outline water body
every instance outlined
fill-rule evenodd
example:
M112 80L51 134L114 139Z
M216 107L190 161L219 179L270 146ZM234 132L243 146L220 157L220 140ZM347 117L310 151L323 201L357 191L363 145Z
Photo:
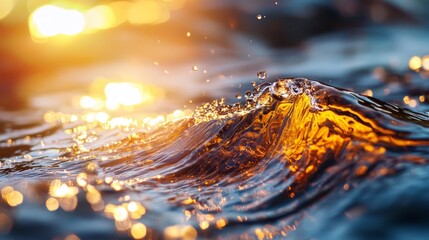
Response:
M371 237L376 231L397 236L386 228L397 231L395 224L411 221L421 222L423 232L425 219L418 205L404 202L403 193L410 202L414 193L418 197L426 185L424 181L429 141L428 116L392 105L381 101L305 79L281 79L274 83L258 85L244 104L231 106L218 101L201 106L191 116L174 118L147 130L137 122L119 127L112 125L113 119L106 122L85 120L62 113L47 113L45 120L55 119L55 121L28 123L19 125L9 122L9 142L3 145L2 181L23 188L26 201L14 210L2 209L3 213L11 222L10 237L25 238L42 229L40 237L50 238L68 231L82 238L121 236L116 229L126 232L137 222L145 223L149 237L167 237L179 233L178 237L222 238L289 237L295 239L318 237L324 238L353 236L357 239ZM36 203L44 201L50 210L50 202L63 208L52 213ZM375 218L373 211L381 211L389 205L395 209ZM341 230L323 231L325 224L337 224ZM109 224L98 211L114 218ZM401 234L415 234L414 229L404 230ZM392 223L377 218L391 218ZM365 221L377 221L369 225Z
M3 102L0 114L0 178L2 199L0 206L0 239L11 239L195 239L428 239L429 157L428 72L422 67L413 71L407 66L411 57L428 55L429 29L423 2L413 1L408 5L393 1L367 1L349 9L334 1L324 4L307 1L279 2L280 6L264 7L254 2L243 4L218 1L199 5L189 11L195 15L177 16L178 22L182 24L187 17L205 15L203 23L193 23L191 37L204 30L209 23L228 32L225 38L216 38L216 31L206 32L208 37L194 42L191 48L215 53L169 65L170 77L123 85L97 81L106 95L98 110L97 93L86 92L94 79L86 80L92 71L106 75L113 69L130 70L128 63L119 62L74 69L57 74L63 76L72 73L72 80L62 79L62 84L75 86L70 90L60 84L52 86L53 90L24 98L12 95L8 101ZM109 86L130 96L136 88L147 96L148 107L133 108L117 100L125 95L109 95ZM192 99L185 108L175 111L177 99ZM156 77L158 65L141 61ZM311 19L317 17L325 20L317 25ZM26 82L27 89L34 87L34 83ZM180 78L180 82L172 83L170 78ZM170 48L182 45L170 42ZM384 15L375 14L381 7ZM307 15L300 14L311 8Z

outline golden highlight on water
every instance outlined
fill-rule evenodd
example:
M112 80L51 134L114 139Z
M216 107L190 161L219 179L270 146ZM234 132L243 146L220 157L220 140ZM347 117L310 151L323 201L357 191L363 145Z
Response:
M138 91L152 92L138 87L133 94L134 85L118 84L113 87L127 89L129 100L120 102L121 96L111 96L107 87L106 97L84 96L78 100L83 113L48 112L44 114L44 123L26 126L2 144L2 148L10 149L29 145L29 153L17 152L12 156L3 156L1 172L9 185L1 188L0 231L5 232L11 231L18 210L33 205L43 205L45 211L65 215L88 208L97 216L107 219L119 235L136 239L176 239L219 238L260 239L283 238L298 229L306 211L333 191L349 191L359 184L361 178L379 178L394 174L401 163L422 164L427 162L426 149L429 145L428 116L408 110L368 97L301 78L296 78L255 85L253 90L245 93L241 104L229 105L222 99L201 105L192 112L178 110L170 114L137 119L130 117L114 117L104 110L112 110L144 101L153 101L153 98L141 99ZM80 239L79 233L70 232L69 239Z

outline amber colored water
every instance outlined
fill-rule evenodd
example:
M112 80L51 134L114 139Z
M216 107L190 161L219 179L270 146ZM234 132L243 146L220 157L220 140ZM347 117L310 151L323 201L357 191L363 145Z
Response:
M46 112L43 118L34 117L34 122L8 122L8 128L15 130L4 134L9 138L2 141L2 159L1 178L9 187L4 186L2 192L4 204L1 209L2 230L14 239L23 239L37 233L43 239L74 234L82 239L105 238L110 239L140 236L142 233L148 238L282 238L298 239L319 234L324 239L330 236L341 237L342 233L362 218L370 221L373 217L364 215L378 204L392 204L407 193L416 191L405 187L421 178L424 181L427 161L429 156L429 116L408 110L348 91L339 89L306 79L280 79L273 83L256 86L248 100L239 105L225 105L221 100L198 107L190 116L177 116L149 126L144 121L112 126L113 120L89 120L87 115ZM322 226L338 223L344 230L321 231ZM18 195L23 193L24 202L20 204ZM424 183L409 188L424 188ZM405 183L398 179L413 178ZM12 186L18 194L10 194ZM388 222L376 222L381 227ZM26 113L9 113L21 116ZM365 232L360 232L358 236L365 236Z

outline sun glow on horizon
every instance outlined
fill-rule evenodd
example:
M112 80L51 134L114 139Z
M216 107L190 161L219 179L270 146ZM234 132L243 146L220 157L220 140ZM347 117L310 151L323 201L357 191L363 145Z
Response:
M151 103L157 99L162 99L164 94L163 90L151 85L147 85L136 82L116 81L112 82L101 79L99 81L95 81L91 88L89 95L81 96L76 103L79 108L91 110L103 110L103 109L111 111L118 110L123 110L127 111L134 110L135 107Z
M143 94L143 90L141 85L125 82L114 82L106 84L104 91L106 98L106 107L111 110L117 109L121 106L131 106L140 104L145 101L149 100L151 96L148 94Z
M114 81L104 78L99 78L94 81L85 95L77 96L72 99L72 104L77 112L72 114L50 111L44 114L44 120L48 123L55 123L59 122L63 124L78 122L88 124L85 128L82 139L87 138L86 134L87 127L97 125L105 129L121 128L127 131L132 128L138 128L144 131L151 131L164 124L182 120L191 116L193 112L190 108L185 110L177 109L171 112L167 112L163 111L155 113L143 113L146 107L153 108L157 101L163 101L165 93L164 90L153 85L144 84L137 81ZM71 134L73 131L66 130L66 134ZM137 116L134 112L141 112Z
M113 28L127 21L130 25L159 24L170 20L170 12L178 9L183 6L185 0L165 0L161 1L149 0L137 0L135 1L115 1L108 4L97 5L85 10L77 9L68 9L53 4L43 5L33 11L29 17L28 22L31 34L35 40L49 38L60 35L70 36L85 33L93 33L102 30ZM0 19L11 11L5 8L3 13L0 8Z

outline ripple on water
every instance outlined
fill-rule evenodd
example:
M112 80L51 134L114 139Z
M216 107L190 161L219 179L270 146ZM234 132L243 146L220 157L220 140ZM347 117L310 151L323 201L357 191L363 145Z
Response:
M176 113L172 115L140 119L88 118L88 113L70 115L59 112L48 112L44 122L26 126L17 126L1 143L1 176L3 180L2 197L6 205L0 208L0 220L11 227L1 229L13 236L25 235L18 228L43 220L39 227L46 230L48 226L57 226L59 230L42 233L51 238L70 230L78 236L111 236L141 238L151 238L242 237L283 237L299 229L302 218L306 228L311 228L306 219L306 212L323 205L327 199L340 191L343 199L347 199L347 192L364 182L394 174L405 166L426 163L428 157L429 133L427 116L348 91L342 90L302 78L279 80L273 83L262 83L244 94L245 98L241 104L227 105L223 99L201 105L190 115ZM70 223L81 225L92 221L96 224L90 229L69 227ZM19 210L15 213L9 210L14 207L34 213L31 217ZM16 183L26 181L25 187ZM360 211L357 207L350 215ZM84 219L88 214L92 220Z

